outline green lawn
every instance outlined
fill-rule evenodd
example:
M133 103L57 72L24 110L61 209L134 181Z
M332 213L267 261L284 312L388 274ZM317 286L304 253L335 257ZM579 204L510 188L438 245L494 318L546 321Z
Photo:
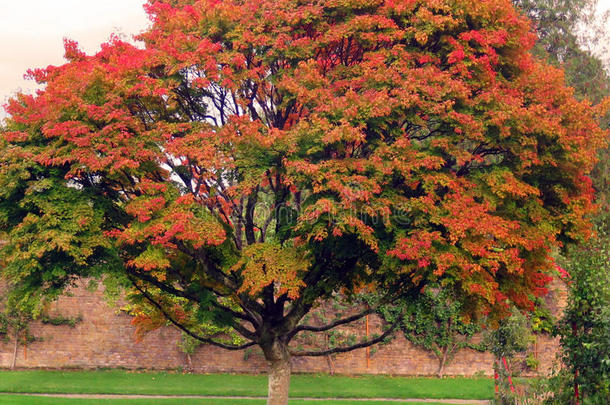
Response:
M40 371L0 371L0 392L9 393L77 393L185 395L246 396L265 396L267 392L267 379L265 375L233 375L221 374L207 375L160 373L140 373L115 370L109 371ZM422 398L441 399L445 398L466 399L493 399L493 380L484 378L448 378L440 380L433 378L415 378L380 376L349 377L320 375L293 375L291 382L290 393L292 397L337 398Z
M5 405L28 405L32 404L41 405L134 405L240 405L263 405L267 402L264 400L238 400L232 399L228 400L208 399L100 399L76 399L56 398L29 396L0 395L0 404ZM294 400L289 403L293 405L395 405L399 404L404 405L406 403L390 402L369 401L365 402L359 401L304 401ZM416 403L412 402L405 405L445 405L447 404L421 403Z

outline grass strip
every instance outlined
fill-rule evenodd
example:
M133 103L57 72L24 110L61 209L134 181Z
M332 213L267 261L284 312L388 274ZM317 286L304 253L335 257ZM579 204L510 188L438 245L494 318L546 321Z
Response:
M130 372L122 370L100 371L0 371L0 392L9 393L42 393L109 394L187 395L236 396L267 396L267 379L265 375L243 375L221 374L201 375L193 374L153 373ZM423 378L380 376L364 376L356 377L317 375L294 375L291 380L290 395L294 397L331 398L416 398L439 399L493 399L493 380L485 378Z
M0 405L28 405L32 404L41 405L179 405L264 405L267 401L261 400L209 399L93 399L57 398L37 396L0 395ZM311 401L293 400L288 402L291 405L399 405L405 405L405 402L381 401ZM448 404L412 402L406 405L446 405Z

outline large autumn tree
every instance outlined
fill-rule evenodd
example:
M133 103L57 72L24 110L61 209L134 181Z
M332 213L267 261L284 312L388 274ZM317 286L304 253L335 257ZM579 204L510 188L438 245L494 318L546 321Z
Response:
M84 55L70 40L66 44L67 64L30 72L45 88L33 96L20 95L8 104L9 119L0 144L0 225L6 232L3 274L25 300L57 294L79 276L104 276L109 283L130 285L141 331L170 322L195 339L233 351L258 344L269 363L269 404L287 403L291 356L324 355L356 349L381 341L393 328L371 340L326 350L298 349L292 343L301 331L323 332L359 319L377 308L359 309L326 325L304 323L305 315L338 291L347 297L364 289L380 292L380 305L409 294L416 295L432 281L454 291L469 315L503 316L512 304L528 309L533 295L543 295L553 267L551 249L587 235L590 227L583 217L593 209L591 183L587 177L606 135L597 124L601 110L575 98L561 71L535 59L529 52L535 41L529 22L506 0L330 0L305 2L297 0L151 0L146 7L153 25L139 37L145 46L136 47L114 38L93 56Z

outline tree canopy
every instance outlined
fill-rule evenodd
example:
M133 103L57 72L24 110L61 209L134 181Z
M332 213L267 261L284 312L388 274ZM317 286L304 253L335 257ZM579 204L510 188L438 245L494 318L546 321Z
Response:
M153 25L140 36L141 48L114 38L93 55L84 55L74 42L66 41L66 64L29 72L45 88L33 96L21 95L8 103L9 119L0 143L0 227L6 231L3 274L23 298L57 294L77 277L106 275L107 282L132 286L132 297L144 307L137 320L144 331L168 321L200 341L233 350L259 344L270 363L270 403L286 403L290 355L325 355L330 351L297 350L289 344L301 331L322 332L358 319L375 310L371 308L325 325L306 325L302 319L316 304L338 292L348 295L365 289L381 292L380 303L418 292L431 281L456 291L469 315L503 316L512 304L530 309L533 296L544 294L553 268L552 248L585 237L591 228L584 216L594 210L590 171L607 134L597 125L605 105L593 107L564 85L564 73L529 54L535 40L528 21L506 0L413 0L237 1L151 0L146 7ZM374 339L328 350L342 352L381 341L391 329ZM230 330L219 336L212 324Z

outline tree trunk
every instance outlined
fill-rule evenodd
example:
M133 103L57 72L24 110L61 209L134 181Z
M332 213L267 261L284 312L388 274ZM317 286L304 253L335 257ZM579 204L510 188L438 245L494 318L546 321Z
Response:
M332 355L328 354L330 355L324 356L326 357L330 375L334 375L334 367L332 357ZM325 337L325 341L326 349L330 349L329 341L329 337L328 333L325 333L324 335Z
M14 369L16 365L17 352L18 348L19 334L18 330L15 334L15 339L13 352L13 356L12 360L11 369Z
M446 364L447 357L449 348L447 345L443 350L443 354L441 358L440 356L439 363L439 367L437 373L438 378L443 378L445 364Z
M332 377L333 376L335 372L334 371L334 366L332 358L332 355L327 355L326 357L328 366L329 368L329 373Z
M575 368L574 373L574 403L575 405L579 405L580 404L579 391L578 379L579 375L579 370ZM578 328L575 322L572 323L572 328L573 336L577 336Z
M187 365L187 369L185 369L189 372L192 372L193 370L192 362L192 358L190 354L188 353L186 353Z
M288 405L291 365L290 356L287 347L283 342L277 340L269 347L263 349L269 367L268 380L268 394L267 405Z
M577 368L574 372L574 403L575 405L579 405L580 403L579 387L578 383L579 371Z

